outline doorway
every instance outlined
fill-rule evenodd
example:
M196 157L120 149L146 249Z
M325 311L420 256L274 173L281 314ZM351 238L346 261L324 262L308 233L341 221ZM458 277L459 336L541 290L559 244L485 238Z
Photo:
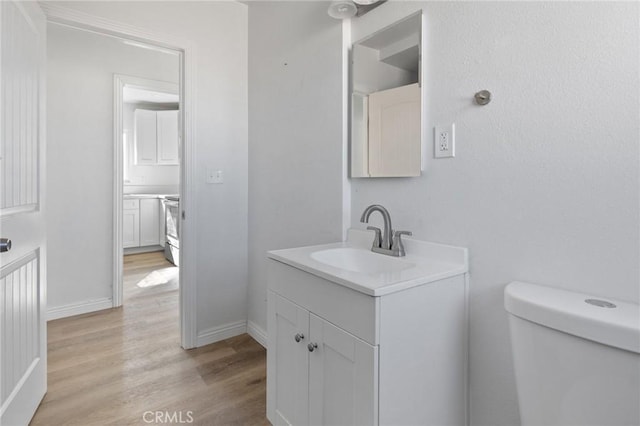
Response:
M174 168L173 174L178 180L172 189L162 190L157 187L169 183L153 181L154 176L140 174L138 170L130 171L131 184L153 184L156 188L148 188L138 192L176 196L180 199L175 217L182 234L189 226L182 223L186 206L190 199L186 194L190 194L191 173L193 161L190 151L192 130L190 113L193 104L185 103L183 93L191 88L188 70L193 59L181 43L164 40L144 39L129 28L126 35L109 28L109 23L100 22L98 27L86 22L71 22L66 17L49 15L49 26L80 34L85 38L92 38L93 50L105 57L113 56L112 49L101 49L96 45L95 38L109 40L121 48L136 52L126 61L127 67L110 69L108 84L110 94L107 103L109 109L104 116L109 116L110 128L101 130L100 137L112 133L115 121L124 130L123 102L115 102L116 97L124 98L124 91L114 96L114 74L171 84L178 97L176 101L177 108L152 108L149 100L146 110L159 112L172 111L175 118L173 127L177 133L173 163L166 162L166 154L171 152L162 148L158 162L165 161L162 165L165 169ZM99 224L104 229L111 229L111 238L101 240L105 247L109 247L114 259L108 261L112 279L108 287L109 293L115 295L107 300L111 306L120 306L122 302L122 277L124 248L121 243L122 239L125 170L123 157L128 156L128 160L135 162L136 149L134 131L129 128L129 135L125 132L113 132L109 156L97 155L105 165L113 162L111 178L107 180L111 186L111 201L108 217L112 217L112 227L107 224ZM195 281L189 278L189 271L194 269L193 263L187 261L180 270L179 309L181 347L188 348L195 347L195 300L193 296ZM143 66L154 62L139 58L148 58L150 54L171 58L174 62L173 79L157 74L146 75L143 71ZM154 208L157 226L148 226L156 229L155 243L143 237L145 246L155 246L160 251L166 240L164 234L158 229L165 221L162 211L163 201L156 197ZM188 236L180 235L180 252L174 255L174 262L179 263L185 252L189 251ZM89 191L95 175L85 175L85 185ZM80 72L85 70L78 66L75 78L84 78ZM94 143L90 138L83 138L87 147ZM83 169L98 172L83 164ZM87 92L85 97L92 97L93 93ZM153 167L149 164L145 164L149 171ZM140 209L138 215L145 213ZM150 35L144 34L145 39Z
M127 302L124 296L136 286L142 291L150 291L149 286L172 286L178 282L178 269L180 262L180 134L181 136L179 84L126 75L114 74L114 117L115 161L122 166L114 180L120 190L114 203L115 232L114 237L116 279L113 294L113 306L117 307ZM158 258L155 262L156 268L149 270L147 276L140 276L140 281L132 282L130 273L125 281L123 264L133 264L145 258ZM172 58L165 58L164 65L173 67ZM156 252L163 256L141 256L142 253L149 254ZM158 53L162 55L168 54L163 48Z

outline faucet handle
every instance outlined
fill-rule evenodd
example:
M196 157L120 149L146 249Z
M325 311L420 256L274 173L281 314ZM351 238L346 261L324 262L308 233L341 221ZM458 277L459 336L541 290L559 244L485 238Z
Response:
M392 245L391 249L400 257L405 256L406 253L404 247L401 237L403 235L411 236L413 232L409 231L394 231L393 234Z
M396 237L400 238L401 235L413 236L411 231L393 231L393 235L394 239Z
M371 226L367 226L367 230L373 230L375 233L375 237L372 246L377 248L381 247L381 229L376 227Z

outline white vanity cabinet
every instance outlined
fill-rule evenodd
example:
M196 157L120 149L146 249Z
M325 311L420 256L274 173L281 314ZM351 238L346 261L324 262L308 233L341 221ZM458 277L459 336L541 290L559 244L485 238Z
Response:
M277 294L271 294L269 302L271 307L273 324L268 325L275 333L274 343L269 342L269 348L275 348L275 367L269 366L270 372L275 375L274 379L278 387L272 396L273 414L269 419L275 424L311 424L315 425L328 424L340 425L357 424L374 424L377 420L375 386L377 374L377 348Z
M423 284L386 291L380 288L365 292L346 286L343 278L334 279L328 274L307 267L296 260L289 262L284 250L270 253L268 267L267 416L274 425L464 425L467 421L466 384L467 360L466 267L449 274L437 272L440 277Z

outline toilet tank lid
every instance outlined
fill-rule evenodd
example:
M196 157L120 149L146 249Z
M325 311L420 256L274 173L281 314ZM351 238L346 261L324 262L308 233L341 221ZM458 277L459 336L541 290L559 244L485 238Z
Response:
M640 354L640 305L634 303L569 291L551 287L521 282L512 282L505 287L504 298L505 309L511 314L526 320L570 334L604 344Z

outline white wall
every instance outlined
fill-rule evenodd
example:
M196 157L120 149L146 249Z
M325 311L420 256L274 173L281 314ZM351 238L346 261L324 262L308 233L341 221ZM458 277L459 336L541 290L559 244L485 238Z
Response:
M456 123L456 159L433 160L433 143L430 139L427 170L423 177L404 179L352 179L352 224L359 227L359 215L368 204L381 203L390 209L395 228L412 230L416 238L468 247L470 251L471 303L471 425L513 425L519 423L506 314L503 309L503 287L512 280L522 280L582 291L601 296L633 300L639 300L639 192L639 94L638 3L492 2L389 2L352 23L354 41L422 7L427 15L427 44L423 59L427 74L428 111L424 118L431 130L434 124ZM492 103L483 107L472 104L473 93L486 88L493 93Z
M328 2L249 2L249 278L249 322L266 331L266 250L339 241L342 233L342 115L342 23L327 16Z
M48 260L48 308L54 310L91 301L103 301L111 297L113 277L112 227L113 205L113 74L117 73L177 83L179 72L178 57L124 44L119 40L54 24L48 24L47 100L48 104L47 125L48 240L51 248Z
M187 220L194 220L197 233L197 252L190 255L197 257L197 329L200 334L230 324L237 324L246 321L247 250L247 6L234 2L113 2L87 1L56 3L66 7L107 19L141 27L151 32L168 34L191 42L197 56L196 60L195 81L197 88L195 103L195 141L197 211L187 212ZM111 263L109 242L112 228L111 211L101 210L96 215L97 225L108 238L97 241L101 249L99 259L103 260L100 271L109 270ZM111 177L101 177L89 185L82 183L71 194L62 190L48 192L50 197L63 196L67 198L95 191L104 200L110 200ZM221 185L206 185L205 180L207 166L224 170L225 183ZM112 154L110 145L101 145L98 149L102 159L110 165ZM49 240L50 247L57 247L56 240ZM51 103L50 111L61 106ZM61 267L68 268L72 265L67 262ZM87 249L91 258L96 255Z

